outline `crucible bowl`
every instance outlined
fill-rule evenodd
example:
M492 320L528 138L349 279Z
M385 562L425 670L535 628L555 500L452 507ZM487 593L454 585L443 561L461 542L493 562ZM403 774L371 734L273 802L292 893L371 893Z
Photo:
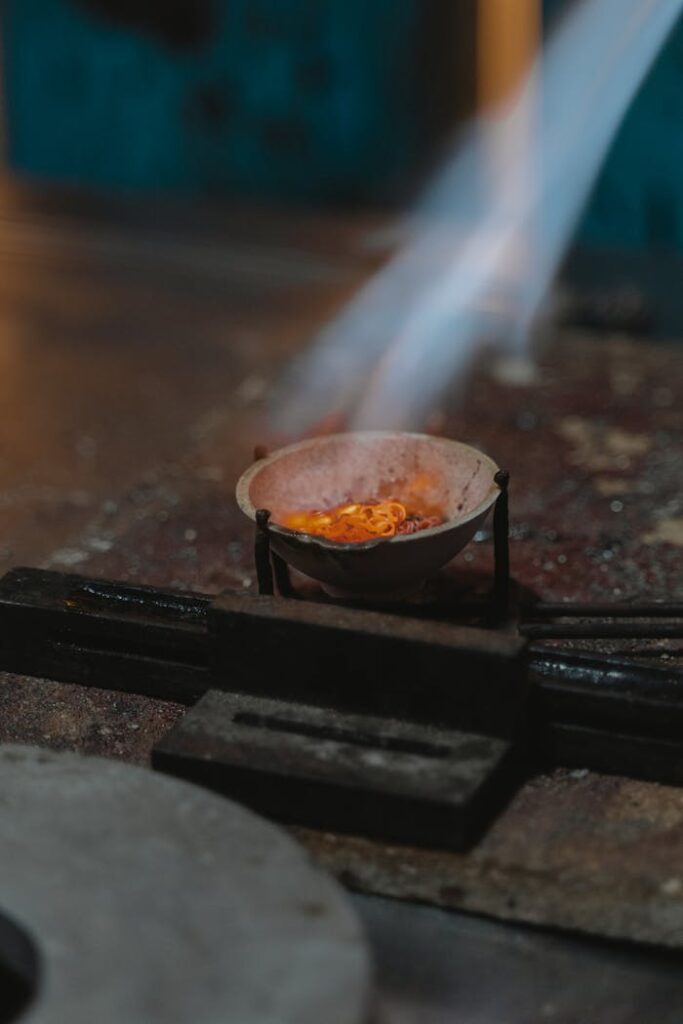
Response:
M254 521L257 509L268 509L271 514L271 546L291 567L320 582L330 595L351 597L397 597L414 589L462 550L482 524L500 492L494 478L498 468L489 457L469 445L444 438L408 432L371 431L322 436L285 447L254 463L240 478L235 494L241 510ZM394 497L400 501L417 489L426 504L440 507L444 523L418 532L358 543L341 543L287 529L279 521L288 513L299 510L324 509L346 502Z

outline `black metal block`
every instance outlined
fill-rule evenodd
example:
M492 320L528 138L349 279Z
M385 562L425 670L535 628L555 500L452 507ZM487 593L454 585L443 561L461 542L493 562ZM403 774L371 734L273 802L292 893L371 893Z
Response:
M260 595L249 596L221 595L208 610L210 666L213 687L355 712L452 726L489 735L513 736L526 706L528 690L524 641L513 635L439 622L415 620L381 612Z
M543 754L550 763L580 769L585 768L594 771L661 783L667 785L683 786L683 738L677 739L627 733L564 722L554 722L549 724L541 736Z
M9 572L0 581L0 666L6 671L144 694L183 703L191 703L207 689L206 614L210 598L53 572L21 568Z
M210 690L160 743L152 754L154 767L219 791L276 820L315 828L370 836L393 842L461 849L471 844L499 810L520 780L517 753L510 740L391 719L339 713L328 709Z
M683 674L679 668L667 669L614 656L533 645L529 650L534 710L541 723L570 723L621 734L635 734L642 738L669 737L675 739L683 738Z

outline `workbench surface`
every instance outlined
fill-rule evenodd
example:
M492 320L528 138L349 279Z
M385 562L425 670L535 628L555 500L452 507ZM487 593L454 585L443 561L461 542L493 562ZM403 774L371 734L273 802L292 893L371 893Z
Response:
M233 501L234 483L264 435L263 412L279 370L386 254L380 218L124 202L27 189L8 183L0 189L0 569L23 564L206 592L255 588L250 529ZM565 329L543 336L534 367L489 359L478 368L462 400L433 411L437 431L479 445L512 473L512 568L516 579L543 597L554 599L683 598L680 570L683 542L683 346ZM683 947L683 790L562 768L527 783L474 852L464 855L409 851L368 842L301 834L312 850L353 887L518 921ZM0 674L0 738L147 763L151 748L185 709L143 697ZM641 1021L658 985L674 983L661 964L662 978L646 981L620 1009L573 1003L569 985L557 1012L525 1011L504 1021L572 1020ZM681 661L675 643L617 642L602 647L667 665ZM485 529L460 558L469 570L485 573L492 563L491 537ZM378 901L358 901L372 931L389 937ZM653 1020L676 1022L671 988ZM387 1020L413 1021L405 1005L402 1018L394 1006ZM423 935L446 928L432 918Z

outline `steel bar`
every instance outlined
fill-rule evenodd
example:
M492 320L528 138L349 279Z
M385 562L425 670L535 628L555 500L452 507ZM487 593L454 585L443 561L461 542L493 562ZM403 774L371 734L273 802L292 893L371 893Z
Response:
M494 573L493 612L494 618L504 618L509 607L510 575L509 538L509 499L508 495L510 474L504 470L499 470L495 476L495 483L501 488L494 510L494 558L495 562Z
M266 509L258 509L256 513L256 527L254 547L254 553L259 594L266 595L273 595L274 591L273 572L271 564L271 553L269 527L270 511Z
M294 599L298 597L295 589L292 584L289 567L285 560L278 554L274 551L271 551L271 555L274 577L277 590L280 596Z
M519 634L532 640L552 639L683 639L683 621L671 622L615 621L591 621L584 622L521 623L518 628Z
M604 602L592 602L588 603L572 602L539 602L524 610L528 615L540 618L581 617L612 618L653 618L658 617L683 619L683 603L661 601L655 602L614 603Z
M605 731L634 732L640 735L683 737L683 671L673 668L667 669L614 656L568 650L557 647L534 644L529 647L529 668L532 679L533 710L541 730L561 721L588 724Z

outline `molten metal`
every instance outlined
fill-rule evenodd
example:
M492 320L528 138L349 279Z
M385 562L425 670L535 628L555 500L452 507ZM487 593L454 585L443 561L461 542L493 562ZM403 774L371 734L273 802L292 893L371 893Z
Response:
M344 503L324 511L314 510L291 512L282 517L281 524L289 529L343 543L363 542L403 534L411 534L440 524L444 521L439 515L424 515L418 512L409 511L403 503L393 499L360 503Z

